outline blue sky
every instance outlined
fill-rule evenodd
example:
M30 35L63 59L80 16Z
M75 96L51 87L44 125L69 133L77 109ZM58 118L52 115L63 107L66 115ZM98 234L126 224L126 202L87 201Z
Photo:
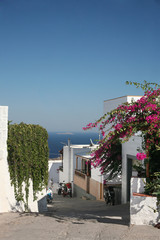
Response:
M160 83L159 79L160 71L160 0L154 0L38 0L0 0L0 85L1 89L0 98L0 105L9 106L9 119L17 123L21 122L39 124L46 128L49 131L81 131L82 127L98 118L103 114L103 100L126 95L140 95L144 93L139 89L126 85L125 82L130 81L142 82L143 80Z

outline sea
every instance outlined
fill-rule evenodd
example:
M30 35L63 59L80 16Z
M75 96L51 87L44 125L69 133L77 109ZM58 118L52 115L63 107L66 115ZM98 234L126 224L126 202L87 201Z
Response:
M99 134L95 132L90 132L88 131L84 132L48 132L48 136L49 154L49 158L56 158L60 156L60 155L59 151L62 150L63 146L67 145L68 143L68 139L70 139L71 144L89 144L91 143L91 139L95 144L98 142L99 138Z

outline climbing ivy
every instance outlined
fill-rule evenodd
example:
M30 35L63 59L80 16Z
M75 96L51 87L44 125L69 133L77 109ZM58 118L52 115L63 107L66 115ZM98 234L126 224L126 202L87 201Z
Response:
M28 209L29 185L29 181L31 178L33 185L33 196L35 201L37 193L47 186L48 180L48 160L49 156L48 141L48 134L46 130L42 127L38 125L34 125L30 124L21 123L19 124L9 124L8 129L8 143L7 141L8 149L8 160L9 168L11 183L14 187L15 197L17 201L23 201L25 204L25 208ZM24 198L23 185L25 188L25 196Z

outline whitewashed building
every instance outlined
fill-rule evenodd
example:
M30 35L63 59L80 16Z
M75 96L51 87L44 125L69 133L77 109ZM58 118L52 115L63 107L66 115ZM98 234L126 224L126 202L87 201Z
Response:
M104 186L104 180L106 177L102 175L99 168L94 168L90 163L91 154L92 150L96 148L99 145L92 145L94 144L86 145L71 145L69 139L68 144L68 146L64 146L63 149L63 167L60 168L59 175L59 182L63 182L67 183L71 181L72 185L73 196L82 197L86 197L91 199L104 200L103 196ZM117 178L110 181L110 184L118 185L121 183L121 179Z
M59 175L59 182L63 182L67 183L68 182L73 182L74 178L74 172L76 168L76 154L86 153L90 152L91 145L87 144L82 145L84 144L75 145L77 144L72 145L71 146L70 139L68 141L68 145L63 147L63 156L62 167L60 168Z
M141 147L142 140L138 133L133 137L131 137L129 141L125 143L122 144L122 192L121 196L122 203L126 203L130 201L130 181L133 174L135 174L135 172L133 172L132 165L137 161L136 156L137 152L137 148ZM136 101L142 97L140 96L125 96L117 98L116 98L104 101L104 113L110 112L112 110L116 108L120 105L127 102L130 103L131 103L132 99L134 101Z
M90 165L84 163L90 160L90 154L94 146L86 145L71 145L69 140L68 146L63 147L63 169L64 170L60 171L59 180L61 182L74 182L73 189L73 193L79 196L82 195L89 194L95 198L99 200L103 200L103 191L104 187L103 182L106 176L101 175L99 168L90 167ZM122 176L118 176L117 178L111 180L106 184L114 186L121 186L121 203L126 203L130 201L130 182L132 175L136 176L138 173L133 170L132 165L136 163L137 159L136 160L137 148L141 147L142 140L138 133L127 142L122 144ZM103 110L104 114L116 108L120 105L126 102L130 103L132 100L136 101L142 97L140 96L125 96L116 98L104 101L104 108Z
M99 169L97 168L98 169L91 168L90 164L85 164L90 160L90 156L91 152L97 145L92 146L92 143L91 145L87 144L77 145L72 145L70 144L70 140L68 140L68 146L64 146L63 149L63 168L60 168L59 175L59 181L62 182L66 182L64 183L71 182L72 184L72 188L73 196L81 197L84 196L96 199L97 193L99 190L100 192L100 186L102 187L103 180L103 176L100 173ZM102 196L97 199L102 199L103 193L102 191L101 194ZM91 184L92 181L95 181L95 184Z
M94 199L104 201L104 180L106 179L106 175L102 175L99 167L95 168L90 164L91 155L90 155L93 148L87 153L88 154L84 153L76 154L76 167L74 177L74 189L75 195L80 197L83 196ZM107 182L107 185L113 186L118 190L120 183L121 185L121 180L120 176L117 177ZM118 191L116 191L116 195L115 204L119 203L118 195Z

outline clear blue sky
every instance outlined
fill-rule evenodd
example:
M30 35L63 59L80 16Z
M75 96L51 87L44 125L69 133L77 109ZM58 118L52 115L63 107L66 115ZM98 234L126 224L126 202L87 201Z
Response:
M103 112L103 100L126 95L140 95L144 92L133 87L125 85L125 81L135 81L142 82L143 80L160 83L160 0L13 0L0 0L0 105L5 105L9 106L9 119L17 123L21 122L39 124L46 128L49 131L81 131L82 127L88 123L97 119Z

